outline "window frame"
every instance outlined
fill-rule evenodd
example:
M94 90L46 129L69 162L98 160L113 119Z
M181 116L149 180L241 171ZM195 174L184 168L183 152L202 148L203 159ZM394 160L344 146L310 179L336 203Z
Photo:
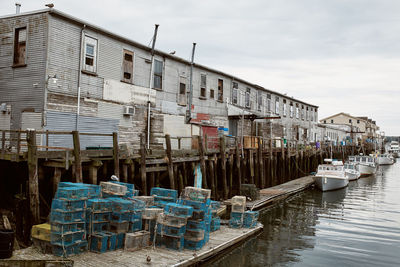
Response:
M232 84L232 103L238 105L239 99L239 87L237 82L233 81Z
M23 25L25 26L19 26L14 28L13 35L13 43L12 62L12 67L23 67L27 65L27 61L28 43L28 25ZM25 29L25 48L24 59L23 63L16 62L16 57L17 53L16 53L19 47L19 37L20 36L19 33L21 29ZM17 39L17 31L18 33L18 42Z
M207 75L204 73L200 73L200 87L199 98L202 99L207 99ZM203 78L204 76L205 81L203 85Z
M262 95L261 91L257 90L257 109L260 113L262 110L262 106L263 102L262 99Z
M163 90L163 82L164 66L164 62L162 60L154 59L153 65L154 63L153 70L153 81L152 88L156 90ZM161 72L159 73L157 72L156 74L156 62L161 64ZM155 87L155 81L156 77L160 78L160 87Z
M275 114L279 115L280 113L280 101L279 97L276 97L275 100Z
M250 101L251 95L251 88L247 87L246 87L245 98L245 107L249 109L251 108L251 99Z
M122 57L123 57L122 62L122 76L121 81L126 83L133 84L134 79L133 78L134 74L134 70L135 54L133 51L129 50L124 48L123 50ZM129 62L130 61L126 61L125 56L127 54L131 56L132 56L132 65L130 75L131 73L131 78L129 79L125 78L125 62Z
M283 103L283 116L285 116L286 118L287 114L287 102L284 98Z
M217 100L218 102L222 102L223 103L224 98L223 93L224 87L223 89L224 85L224 80L222 78L218 78L217 81L217 89L218 87L217 94Z
M98 53L98 39L86 34L84 36L84 40L83 44L84 46L82 50L83 54L82 61L82 71L83 71L90 74L95 74L97 73ZM91 64L86 64L87 52L87 48L88 44L94 46L93 51L94 49L94 54L87 58L92 58L93 62L92 66Z

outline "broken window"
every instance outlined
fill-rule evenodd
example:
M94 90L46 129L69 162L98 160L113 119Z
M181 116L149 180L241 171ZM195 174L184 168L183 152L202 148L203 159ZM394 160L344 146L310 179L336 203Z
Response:
M267 107L269 112L272 112L273 109L271 103L271 94L267 94Z
M287 107L286 100L283 100L283 115L286 116L287 116Z
M181 105L186 105L186 78L184 77L180 77L179 87L178 104Z
M238 84L237 82L233 82L232 85L233 89L232 90L232 103L234 104L238 104Z
M127 50L123 50L123 74L122 81L129 83L133 83L133 52Z
M257 107L258 111L261 111L262 109L262 95L260 91L257 91Z
M276 97L275 104L275 113L278 114L279 114L280 109L279 104L280 104L279 101L279 97Z
M214 99L214 89L210 89L210 99Z
M158 60L154 60L154 64L153 79L153 88L158 89L162 89L162 82L163 66L163 62Z
M16 65L22 65L26 64L26 42L27 36L26 31L26 27L21 28L15 29L14 42L14 53L13 64Z
M95 73L96 72L97 58L97 40L88 36L85 36L84 57L84 70Z
M218 96L217 100L223 102L223 81L222 79L218 79Z
M201 74L200 92L200 97L206 98L206 76L205 74Z
M290 111L289 111L290 113L290 117L293 118L293 112L294 112L293 108L293 104L294 103L290 102Z
M245 101L245 106L246 108L250 108L251 107L250 102L250 90L251 90L250 88L246 88Z

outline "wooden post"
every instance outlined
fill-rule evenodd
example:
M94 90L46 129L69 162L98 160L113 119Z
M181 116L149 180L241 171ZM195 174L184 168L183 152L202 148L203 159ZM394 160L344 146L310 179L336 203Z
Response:
M240 195L241 185L241 160L239 148L239 142L238 137L236 137L235 142L235 148L236 168L236 172L238 187L239 192L238 192Z
M37 156L36 135L36 131L28 131L27 141L28 145L28 160L29 182L29 194L30 212L32 220L32 225L40 223L39 189L38 180L38 160Z
M117 175L115 176L120 177L119 164L119 151L118 138L118 134L117 132L113 132L113 151L114 169L114 175Z
M270 172L269 187L274 185L274 169L273 152L273 141L271 138L269 141L269 148L270 152L269 154L270 168Z
M140 153L141 157L140 161L141 167L140 169L142 186L143 194L143 195L147 195L147 190L146 171L146 142L145 138L143 134L141 134L140 137Z
M263 157L262 148L262 144L261 137L259 137L258 140L258 151L259 169L259 186L261 189L265 187L264 180L265 176L264 171Z
M184 162L181 164L182 168L180 168L180 170L178 174L179 174L178 177L178 186L179 192L183 192L182 191L184 188L184 180L183 176L187 175L185 174L186 168L185 169L185 164Z
M223 187L223 195L224 199L228 199L228 191L227 182L226 171L226 167L225 144L225 138L226 137L222 136L220 138L220 148L221 166L221 170L222 178L221 176Z
M80 142L79 133L78 131L72 131L73 138L74 152L74 161L75 171L74 176L75 174L75 181L78 183L82 183L83 181L82 169L81 156Z
M284 141L282 137L281 139L281 157L280 172L280 176L281 176L279 180L280 183L284 183L286 179L286 169L285 158L285 154Z
M179 137L178 138L178 148L180 151L181 147L181 139L183 138Z
M205 135L204 136L204 151L207 156L208 153L208 138L207 134Z
M18 130L17 137L17 158L18 158L20 153L21 147L21 132L22 131Z
M48 151L49 141L49 130L46 130L46 151Z
M2 151L3 158L4 160L5 148L5 132L6 131L2 130L2 148L1 153Z
M103 164L102 162L98 160L93 160L95 161L92 161L89 167L89 183L92 184L97 185L97 182L98 168L102 166Z
M210 177L211 188L212 196L215 200L217 198L216 191L215 181L214 164L214 159L209 159L208 162Z
M220 199L220 197L218 189L218 183L219 185L218 178L218 159L217 154L215 154L213 155L214 177L214 181L216 193L216 199Z
M127 159L123 162L122 166L121 181L123 182L127 182L125 183L129 182L129 168L132 163L132 160L131 159Z
M54 170L52 185L53 185L53 197L54 197L58 187L58 185L61 180L61 168L55 167Z
M250 149L248 149L249 165L250 171L250 184L254 184L255 183L254 178L254 164L253 151L250 147Z
M199 152L200 164L202 175L202 187L204 188L208 188L207 181L207 176L205 164L204 148L203 143L203 137L201 136L198 137L199 148Z
M170 135L166 134L168 135L165 135L166 143L166 152L168 161L167 163L169 178L170 184L170 188L172 189L176 189L174 179L174 174L172 158L171 141Z
M286 158L287 166L287 174L286 181L290 181L291 179L291 174L292 176L291 169L291 159L290 152L291 154L290 149L290 144L291 143L287 142Z
M229 157L229 197L232 197L233 195L233 181L234 169L233 160L234 162L233 154L230 154Z

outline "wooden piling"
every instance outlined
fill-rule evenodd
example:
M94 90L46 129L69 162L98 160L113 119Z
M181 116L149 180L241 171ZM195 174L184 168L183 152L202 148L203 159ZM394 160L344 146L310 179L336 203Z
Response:
M215 182L214 164L214 159L209 159L208 161L209 175L210 173L211 190L212 196L215 200L217 198Z
M58 184L61 180L61 168L55 167L54 170L52 182L53 192L53 197L54 197L58 187Z
M226 160L225 149L226 151L225 142L225 138L226 137L222 136L220 138L220 155L221 161L220 159L221 165L221 173L222 177L221 177L223 188L223 195L224 199L228 199L228 189L227 185L226 168Z
M140 139L140 157L141 155L140 162L141 168L140 168L142 187L143 195L147 195L147 190L146 171L146 143L145 138L143 134L141 134Z
M237 179L236 179L238 186L239 191L238 194L240 194L242 180L241 175L241 158L239 150L239 141L238 137L236 137L235 142L235 151L236 173Z
M120 177L119 164L119 151L118 138L118 134L117 132L113 132L113 152L114 170L114 175L117 175L115 176Z
M259 176L259 188L261 188L261 189L265 187L264 180L265 182L264 165L263 154L263 150L261 138L260 136L258 139L258 153L259 167L258 167L260 175Z
M28 166L29 178L28 182L29 186L29 196L30 212L32 221L32 225L40 223L39 189L38 180L38 159L37 155L36 136L36 131L28 131L27 137L28 151Z
M200 135L198 141L199 147L198 151L199 149L200 166L202 174L202 187L204 188L208 188L207 181L207 176L205 162L205 154L203 142L203 137L201 136Z
M170 135L166 134L168 135L165 135L166 143L166 153L168 162L167 163L168 172L170 184L170 188L172 189L176 189L174 179L174 174L172 158L171 141Z
M82 183L83 181L82 169L81 154L80 141L79 132L77 131L72 131L73 138L74 152L74 162L75 170L74 174L75 176L75 181L78 183Z

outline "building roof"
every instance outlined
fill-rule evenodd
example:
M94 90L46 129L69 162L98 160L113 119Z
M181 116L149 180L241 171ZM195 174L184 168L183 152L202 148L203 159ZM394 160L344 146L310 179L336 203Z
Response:
M341 115L347 116L347 117L358 120L362 120L366 122L366 120L361 117L356 117L349 114L347 113L342 112L335 114L325 118L318 120L321 122L325 120L331 119L332 118L337 117Z
M85 27L109 36L115 39L125 42L142 49L150 52L151 48L145 45L139 43L135 41L114 33L103 28L97 26L86 21L80 19L58 10L53 8L47 8L43 9L34 11L8 15L4 16L0 16L0 19L3 19L16 17L33 15L43 13L48 13L55 16L61 17L64 19L78 24L85 25ZM194 66L201 69L223 75L229 77L234 80L241 82L258 89L281 96L281 97L301 103L307 105L317 108L319 107L291 97L286 95L247 81L245 80L223 72L200 64L194 63ZM155 50L155 54L186 64L191 64L189 61L179 57L159 50Z

